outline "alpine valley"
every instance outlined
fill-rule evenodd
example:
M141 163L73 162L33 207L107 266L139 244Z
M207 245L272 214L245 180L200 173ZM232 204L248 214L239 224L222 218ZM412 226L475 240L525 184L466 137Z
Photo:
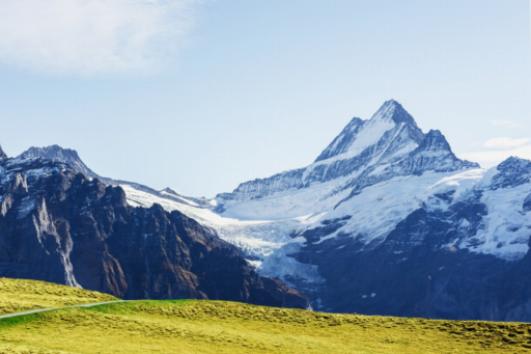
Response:
M206 298L235 300L268 305L303 307L307 306L324 311L456 319L531 321L531 161L512 157L491 169L482 169L478 164L460 159L453 153L443 134L435 130L424 133L412 117L397 101L387 101L368 121L355 117L310 165L241 184L232 193L222 193L211 199L186 197L168 188L159 191L140 184L101 177L84 164L75 151L59 147L31 148L14 159L0 153L0 276L40 279L107 292L125 298Z

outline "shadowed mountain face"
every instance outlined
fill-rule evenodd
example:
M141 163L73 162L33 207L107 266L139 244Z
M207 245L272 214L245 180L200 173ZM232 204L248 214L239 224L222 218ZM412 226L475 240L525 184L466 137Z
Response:
M45 280L109 293L129 299L142 298L166 299L173 298L202 298L231 300L278 306L304 307L308 304L303 297L280 282L258 276L251 266L243 259L239 250L218 238L215 233L177 211L167 212L157 205L150 208L134 208L127 205L122 188L105 185L96 179L90 180L74 171L69 165L48 159L3 159L0 163L0 276Z
M425 205L414 211L396 225L382 241L370 246L352 235L344 234L326 240L327 231L317 228L305 232L306 243L295 256L301 262L317 265L321 276L326 279L326 285L319 287L318 294L324 310L347 312L355 311L370 314L381 314L440 318L521 321L531 321L531 255L529 251L531 231L529 220L512 219L512 229L500 230L492 250L485 247L484 228L492 226L486 221L493 213L483 200L483 193L479 191L466 200L454 202L452 193L435 196L432 205ZM514 213L523 214L522 205L514 204ZM508 254L511 249L517 249L517 255Z

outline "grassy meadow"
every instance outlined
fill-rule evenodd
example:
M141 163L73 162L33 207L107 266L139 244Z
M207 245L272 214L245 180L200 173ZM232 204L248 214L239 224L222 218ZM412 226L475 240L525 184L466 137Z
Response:
M0 353L32 354L71 353L165 353L214 353L218 354L259 353L335 353L406 353L410 354L447 353L531 353L531 324L460 321L448 321L318 313L301 310L271 308L219 301L176 300L172 301L137 301L111 304L92 308L73 308L9 319L0 320ZM36 282L22 282L20 298L28 299L25 291L32 291L41 286L50 293L54 303L59 304L61 291L52 291L57 286ZM75 292L79 292L81 302L85 302L94 293L65 288L66 303L72 304ZM107 296L101 295L92 302L109 300ZM0 302L7 298L1 293ZM40 290L45 299L47 291ZM5 291L0 284L0 293Z
M40 281L0 278L0 315L28 310L41 308L60 307L78 304L101 302L116 300L113 296L96 292L70 287L63 286Z

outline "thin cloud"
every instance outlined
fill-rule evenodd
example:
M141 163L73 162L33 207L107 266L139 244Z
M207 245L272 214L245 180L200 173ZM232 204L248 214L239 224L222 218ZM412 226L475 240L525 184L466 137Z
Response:
M157 68L175 57L182 42L193 22L193 9L196 1L192 0L1 0L0 4L0 62L40 72L81 75L89 75L105 73L149 71Z
M496 165L511 156L516 156L522 158L531 160L531 138L495 138L494 139L490 139L483 144L483 149L462 154L465 159L477 162L484 167L491 167Z
M499 138L494 138L487 141L482 146L488 149L505 150L515 149L521 147L531 144L531 139L527 138L517 138L501 137L497 137Z
M491 123L492 126L498 128L502 128L511 129L518 128L520 125L516 122L509 120L492 120Z

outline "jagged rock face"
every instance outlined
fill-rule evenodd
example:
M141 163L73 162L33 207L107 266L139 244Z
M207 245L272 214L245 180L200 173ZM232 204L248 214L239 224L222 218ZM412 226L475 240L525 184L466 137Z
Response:
M181 298L203 298L242 301L266 305L304 307L308 304L303 297L280 282L258 276L242 257L239 250L219 239L213 232L177 211L169 213L157 205L148 209L128 207L123 189L105 185L96 179L90 180L61 163L35 159L4 161L0 175L0 276L39 279L102 291L126 298L153 298L158 299Z

